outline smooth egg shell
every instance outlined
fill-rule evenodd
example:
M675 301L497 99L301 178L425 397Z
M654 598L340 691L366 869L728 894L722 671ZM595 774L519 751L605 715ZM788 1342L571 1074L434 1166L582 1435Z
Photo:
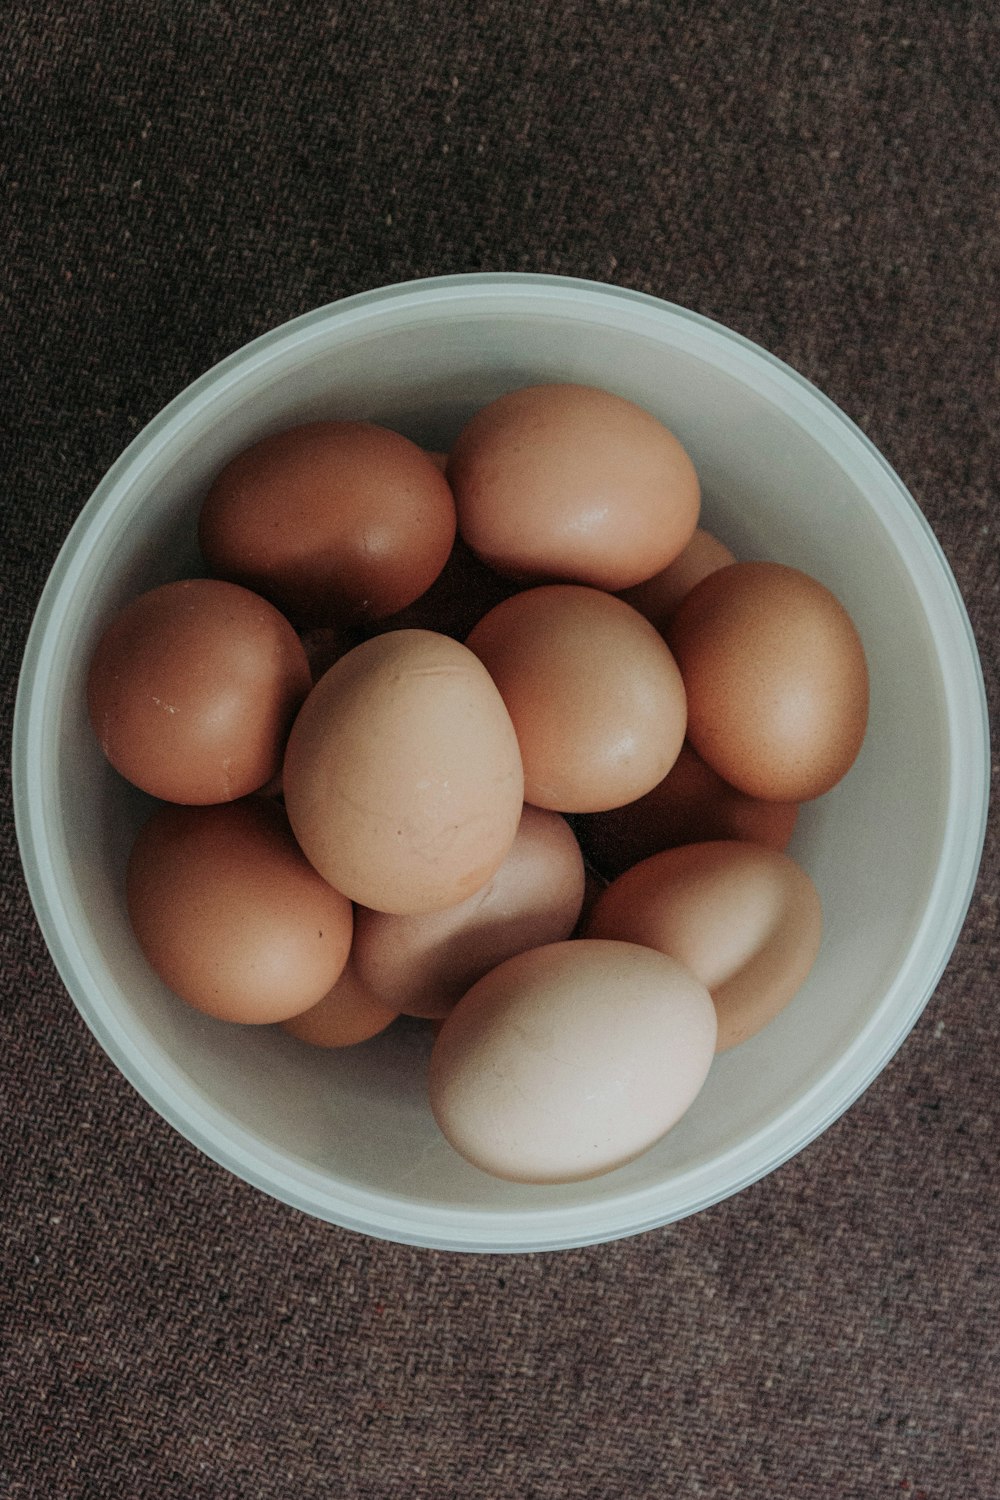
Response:
M775 802L749 796L726 783L685 743L667 776L642 798L619 808L581 818L577 830L588 857L608 876L613 876L655 853L684 844L721 839L738 839L785 851L791 839L798 814L798 805Z
M590 937L641 943L672 957L695 973L711 992L718 1014L718 1049L723 1051L752 1036L777 1015L796 995L816 959L822 936L822 914L818 893L806 872L784 853L739 841L715 841L673 849L650 857L615 879L597 899L586 930Z
M735 556L717 537L702 528L697 528L685 548L667 567L644 582L622 592L620 596L634 607L662 633L682 600L702 578L736 561Z
M643 581L672 561L690 540L698 518L700 490L693 464L677 438L647 411L620 396L593 387L569 384L531 386L511 392L478 411L464 427L451 451L446 472L454 490L462 536L488 565L522 579L571 580L615 591Z
M868 672L860 636L842 605L824 585L797 569L773 562L740 562L706 576L683 600L668 627L667 639L680 667L688 697L688 737L699 755L727 781L749 795L784 802L801 802L825 793L846 774L862 746L868 714Z
M470 1162L495 1176L530 1183L557 1183L593 1177L630 1161L662 1136L692 1103L707 1075L715 1049L716 1014L706 987L679 964L650 949L627 943L578 939L534 949L504 962L478 982L445 1020L432 1051L429 1078L431 1107L440 1128L453 1147Z
M139 832L129 860L126 882L128 912L133 930L150 965L176 994L195 1008L220 1019L259 1024L281 1021L316 1004L338 979L348 958L352 933L351 903L318 875L299 850L280 806L258 797L212 807L160 807Z
M93 728L109 761L127 779L151 795L176 803L202 805L234 800L262 788L278 772L290 724L311 685L306 654L289 622L266 600L242 587L218 580L194 579L169 583L142 594L123 608L103 633L90 664L87 687L88 710Z
M308 859L333 886L364 906L401 915L438 910L464 900L491 878L508 854L517 832L523 800L523 774L515 731L499 693L480 661L459 642L430 631L402 630L375 637L344 655L316 684L297 717L289 737L283 776L285 803L293 829Z
M443 570L428 590L406 608L380 621L371 633L413 628L434 630L463 640L478 621L491 607L519 591L521 585L499 575L482 563L458 537L451 554Z
M421 449L400 434L369 422L327 421L301 425L267 437L235 457L215 479L203 504L199 521L199 543L209 567L215 575L243 583L271 599L299 625L330 625L339 620L376 620L406 606L426 590L444 566L455 538L456 518L452 493L437 464Z
M603 810L635 799L656 785L672 766L683 742L686 718L685 696L680 674L668 648L650 623L620 599L596 589L571 585L547 585L525 591L495 606L469 634L467 645L482 660L499 689L517 732L524 767L526 800L541 807L571 813Z
M584 891L584 868L579 846L568 824L558 814L525 805L512 849L489 882L459 905L426 915L396 916L357 907L352 962L372 992L403 1013L431 1019L446 1016L458 999L483 975L504 960L525 949L568 938L579 917Z
M355 1045L370 1038L384 1030L396 1019L398 1011L384 1004L359 980L353 960L350 956L345 968L333 986L317 1004L281 1023L282 1029L299 1040L320 1048L329 1049Z

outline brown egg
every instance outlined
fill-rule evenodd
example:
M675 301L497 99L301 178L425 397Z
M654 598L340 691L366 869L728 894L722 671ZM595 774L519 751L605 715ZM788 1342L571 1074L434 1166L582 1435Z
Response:
M442 473L446 472L448 460L448 453L440 451L426 450L428 457Z
M353 963L362 979L384 1002L405 1013L430 1019L446 1016L460 997L484 974L518 952L569 937L579 916L584 892L584 867L579 847L569 826L558 814L525 805L513 847L489 883L459 905L434 913L416 916L393 916L359 907L356 912Z
M609 882L607 878L597 870L589 863L585 861L585 879L583 900L577 923L571 936L575 938L581 936L585 933L590 914L598 898Z
M316 1005L281 1023L283 1029L296 1038L313 1046L330 1049L351 1046L366 1040L383 1031L396 1019L398 1012L383 1004L359 980L351 958L331 989Z
M350 635L342 629L334 627L311 627L300 632L300 638L308 661L313 684L343 655L358 642L357 637Z
M687 546L667 567L644 582L622 592L620 596L633 606L662 633L679 604L700 580L713 572L736 561L730 550L713 535L698 527Z
M821 583L796 569L769 561L732 564L704 578L680 604L666 635L680 667L688 697L688 735L695 749L725 780L751 796L797 803L821 795L839 781L856 759L864 737L868 708L868 676L863 648L856 629L840 603Z
M463 640L482 616L497 603L519 591L523 586L488 569L458 537L450 557L442 572L428 590L406 608L377 623L370 633L383 633L389 630L414 628L433 630Z
M275 1023L315 1005L336 982L346 964L352 936L351 903L319 877L299 850L281 808L260 797L213 807L160 807L140 831L129 860L126 884L129 917L138 942L151 966L173 991L194 1008L221 1019L249 1023Z
M798 814L798 805L767 801L746 795L727 784L685 743L667 776L644 796L625 806L579 819L578 831L583 848L599 869L613 876L655 853L684 844L723 839L738 839L785 851L790 842Z
M479 1168L501 1178L534 1183L566 1182L593 1177L632 1160L666 1133L692 1103L708 1074L715 1048L716 1020L711 998L702 983L679 964L649 949L625 943L580 940L538 947L508 960L481 979L449 1014L433 1046L429 1075L430 1103L438 1125L454 1149Z
M615 591L639 583L669 564L689 542L697 522L700 494L695 468L678 440L648 412L622 397L588 386L552 383L509 392L476 413L462 431L449 456L447 474L455 494L461 533L472 549L494 569L524 579L571 580Z
M597 900L586 932L589 937L640 943L670 956L694 973L711 992L718 1014L718 1050L724 1050L752 1036L777 1015L797 993L816 959L822 935L822 914L818 895L808 875L784 853L743 842L719 841L681 847L652 856L619 876Z
M548 585L522 592L494 607L472 631L466 644L484 663L498 687L517 731L524 768L526 801L561 812L599 811L633 800L658 783L676 759L685 731L685 698L680 675L670 653L654 628L626 603L596 589L570 585Z
M123 776L153 796L181 804L209 804L237 799L262 787L278 772L290 723L310 687L307 658L291 625L269 602L241 587L216 580L196 579L165 584L136 598L117 615L101 637L90 666L87 687L89 717L106 756Z
M292 727L284 764L284 794L290 822L307 857L328 881L360 904L398 914L434 911L460 902L487 883L505 859L516 836L523 799L523 776L515 732L498 691L478 659L460 643L430 631L403 630L365 641L334 664L314 687Z
M309 627L298 633L308 661L313 686L336 661L359 642L357 631L348 631L339 627ZM283 797L283 763L272 779L260 789L261 795Z
M198 541L213 573L256 589L281 607L297 625L329 625L341 620L372 620L394 613L421 595L435 579L449 556L455 535L455 512L451 491L443 475L424 451L399 434L367 422L316 422L267 437L233 459L214 481L201 510Z
M283 780L281 767L278 771L264 786L258 789L256 795L268 798L283 801Z

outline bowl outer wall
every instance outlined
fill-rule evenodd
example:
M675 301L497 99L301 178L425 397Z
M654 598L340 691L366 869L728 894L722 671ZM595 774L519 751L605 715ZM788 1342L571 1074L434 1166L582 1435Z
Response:
M982 673L968 617L953 575L930 527L898 477L861 431L826 397L783 362L713 321L642 293L561 277L486 274L435 278L366 292L304 315L256 339L196 380L147 425L107 473L75 523L57 559L41 597L26 648L15 710L13 764L15 822L31 900L59 973L89 1028L124 1075L159 1113L216 1161L268 1193L323 1219L378 1237L437 1248L506 1252L577 1246L633 1234L699 1211L764 1176L826 1129L869 1086L909 1033L932 994L959 936L973 893L985 833L989 780L989 731ZM759 366L761 376L792 385L819 427L826 423L854 448L860 462L877 466L913 532L926 587L935 591L952 633L953 692L965 715L953 723L952 783L963 764L962 786L951 785L952 801L960 794L965 816L949 818L945 850L922 924L886 1004L820 1082L724 1156L672 1180L669 1206L655 1187L631 1192L602 1205L600 1216L580 1206L511 1214L446 1209L431 1222L390 1195L332 1190L326 1176L268 1147L220 1115L176 1068L166 1068L93 992L86 957L62 916L54 867L48 856L52 811L32 792L30 768L41 761L45 686L57 635L59 600L95 539L110 498L134 482L147 459L206 397L220 397L248 371L335 320L360 318L391 303L432 297L445 313L450 303L480 289L496 299L536 292L571 311L574 301L612 313L617 306L672 319L679 334Z

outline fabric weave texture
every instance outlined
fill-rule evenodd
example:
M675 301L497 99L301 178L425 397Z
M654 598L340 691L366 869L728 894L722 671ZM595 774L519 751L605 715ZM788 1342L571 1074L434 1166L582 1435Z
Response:
M980 646L993 715L1000 697L1000 547L997 490L1000 322L998 13L984 2L578 0L546 8L519 0L383 0L379 6L309 0L9 0L0 19L2 253L3 709L8 738L21 653L40 590L69 527L101 476L138 430L193 378L259 333L313 307L363 289L446 271L528 270L584 276L650 292L718 319L790 362L857 420L911 488L954 569ZM306 1218L238 1181L186 1143L133 1092L86 1030L55 973L28 902L16 849L5 756L0 1021L0 1500L604 1500L761 1500L995 1500L1000 1491L998 1280L998 838L994 816L969 920L932 1001L895 1060L839 1122L771 1177L694 1219L615 1244L537 1256L456 1256L379 1243Z

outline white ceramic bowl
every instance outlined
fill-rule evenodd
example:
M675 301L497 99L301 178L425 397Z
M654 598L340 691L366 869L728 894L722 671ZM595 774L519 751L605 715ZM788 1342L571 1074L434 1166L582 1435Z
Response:
M635 1233L698 1211L766 1174L826 1128L876 1076L913 1026L951 954L971 897L985 829L989 757L985 698L974 640L956 585L936 541L904 486L860 431L811 385L775 358L719 325L654 298L598 284L544 276L479 275L438 278L358 295L294 320L232 355L184 391L139 435L101 483L71 531L43 594L25 655L14 729L16 823L32 901L58 968L87 1025L132 1084L175 1127L210 1156L268 1193L323 1219L388 1239L444 1248L507 1251L573 1246ZM199 501L220 465L260 435L310 418L370 418L445 450L471 411L508 388L558 379L603 385L647 407L679 435L704 483L704 521L742 557L770 557L806 569L836 592L859 626L871 667L872 706L868 737L854 769L834 791L803 810L791 850L817 882L827 922L820 958L802 993L765 1032L719 1059L693 1108L659 1145L630 1165L590 1182L547 1188L508 1184L482 1174L455 1155L436 1130L425 1097L426 1037L413 1027L335 1055L307 1049L275 1029L233 1028L188 1010L152 976L130 934L121 887L131 837L148 804L105 764L88 725L83 692L95 638L117 607L144 588L200 569L195 530Z

